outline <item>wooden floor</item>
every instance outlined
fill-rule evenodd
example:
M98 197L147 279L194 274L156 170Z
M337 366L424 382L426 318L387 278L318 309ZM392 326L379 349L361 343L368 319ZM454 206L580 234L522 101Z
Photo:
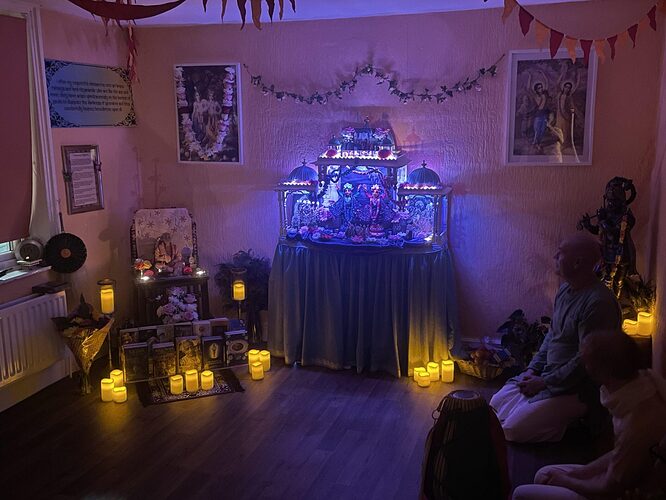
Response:
M439 383L421 390L408 378L397 379L382 375L358 375L352 371L336 372L323 369L274 367L261 382L252 382L243 369L235 370L247 392L143 407L131 386L127 404L101 403L98 392L85 397L78 395L75 379L65 379L0 414L0 498L178 499L201 498L234 499L417 499L425 437L432 423L431 413L443 395L456 388L471 388L489 397L499 386L459 375L455 385ZM510 447L509 461L514 485L529 482L538 468L546 463L587 461L597 452L588 442L571 435L559 445ZM101 359L95 368L97 382L106 368Z

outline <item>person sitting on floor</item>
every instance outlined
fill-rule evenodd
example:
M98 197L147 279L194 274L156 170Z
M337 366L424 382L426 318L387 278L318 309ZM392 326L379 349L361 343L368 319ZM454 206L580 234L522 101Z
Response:
M635 497L637 490L644 494L662 489L659 483L659 469L654 467L653 450L661 450L660 443L666 435L666 381L649 370L640 370L640 353L637 344L627 335L621 332L593 332L583 341L582 356L586 370L592 378L601 384L601 401L613 418L614 449L587 465L551 465L540 469L535 476L535 484L519 486L514 492L513 500L575 499L582 500L586 498L605 499L616 499L627 493L630 498L645 498L645 496Z
M516 442L549 442L561 440L568 426L585 415L588 407L597 397L596 389L587 377L581 363L579 349L580 343L592 330L620 330L621 320L621 310L612 292L595 275L594 268L601 258L599 243L588 235L580 232L563 239L555 256L555 272L565 281L557 292L551 326L540 348L525 372L510 380L492 397L490 404L495 410L503 428L506 440Z

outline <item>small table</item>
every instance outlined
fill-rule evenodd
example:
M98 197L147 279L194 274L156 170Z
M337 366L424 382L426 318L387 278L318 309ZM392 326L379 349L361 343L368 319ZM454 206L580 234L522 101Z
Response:
M144 326L153 325L159 323L156 311L160 304L162 303L155 298L165 293L167 288L176 287L180 287L187 288L188 292L197 296L198 311L200 319L210 319L208 288L208 275L202 276L184 276L157 278L144 281L142 280L135 280L134 282L136 293L139 326Z

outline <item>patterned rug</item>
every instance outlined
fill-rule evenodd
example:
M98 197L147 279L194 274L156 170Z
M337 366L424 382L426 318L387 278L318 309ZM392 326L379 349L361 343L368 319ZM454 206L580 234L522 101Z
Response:
M200 389L195 393L184 392L178 395L172 395L170 392L169 378L158 379L142 382L136 384L138 397L144 406L167 403L178 401L225 394L236 392L244 392L244 389L233 371L228 369L214 372L214 387L210 390L204 390Z

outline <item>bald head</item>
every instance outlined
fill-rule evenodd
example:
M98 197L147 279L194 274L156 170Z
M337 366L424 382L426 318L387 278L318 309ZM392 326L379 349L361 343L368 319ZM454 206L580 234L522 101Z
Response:
M578 281L589 281L594 275L594 270L601 258L601 248L598 240L586 233L579 232L570 235L563 239L559 246L555 256L556 264L556 273L567 281L573 284Z

